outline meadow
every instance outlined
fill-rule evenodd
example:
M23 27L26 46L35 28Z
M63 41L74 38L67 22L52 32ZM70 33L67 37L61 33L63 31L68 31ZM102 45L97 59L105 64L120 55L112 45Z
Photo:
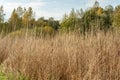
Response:
M99 31L96 35L92 34L93 33L85 35L87 36L81 35L79 35L75 33L71 33L67 34L66 33L60 34L58 34L53 37L36 37L32 36L26 37L11 37L7 36L3 38L1 35L0 40L0 80L120 80L120 35L115 33L110 32L104 33Z
M1 0L0 9L0 80L120 80L120 5L118 0L114 1L108 0L104 1L102 0L96 1L98 0L88 0L78 1L70 0L66 1L62 0L52 0L54 1L46 0L18 0L20 1L14 0L8 0L10 1ZM42 5L40 1L48 1L46 6L39 6ZM87 7L86 4L91 4L90 2L95 1L91 7ZM73 7L71 10L72 11L68 12L71 7ZM111 1L111 5L107 4ZM23 4L20 6L17 4ZM82 4L84 8L82 10ZM8 9L12 7L14 9ZM56 18L60 16L62 18ZM76 6L75 8L72 5ZM77 8L77 4L79 4ZM61 13L65 13L64 15ZM106 5L107 6L101 6Z

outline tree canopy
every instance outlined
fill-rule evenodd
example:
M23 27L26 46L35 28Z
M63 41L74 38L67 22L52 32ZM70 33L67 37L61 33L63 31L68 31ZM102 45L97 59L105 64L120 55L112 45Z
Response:
M37 29L35 30L39 33L43 32L46 33L50 33L50 35L53 31L53 33L61 31L67 32L72 31L76 31L82 33L83 33L100 30L106 31L112 29L112 30L117 29L115 30L120 30L120 5L116 6L114 10L113 6L109 5L104 8L103 8L100 6L98 1L96 1L94 2L92 7L85 10L82 9L76 10L73 8L69 14L64 14L63 18L60 20L56 20L52 17L46 19L43 17L41 17L37 19L36 20L35 13L32 8L32 7L27 8L23 8L20 6L12 11L12 13L10 17L7 22L3 19L5 18L4 8L2 5L0 8L0 32L3 33L11 33L11 32L23 29Z

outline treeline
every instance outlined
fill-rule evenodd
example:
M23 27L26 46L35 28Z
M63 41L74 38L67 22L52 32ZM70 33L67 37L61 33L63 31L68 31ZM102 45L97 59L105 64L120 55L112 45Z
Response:
M59 20L54 20L53 16L48 19L44 19L46 18L42 17L36 20L35 17L35 13L30 6L28 9L20 7L19 7L16 9L14 9L10 17L7 22L4 19L5 14L4 11L3 6L0 7L0 33L7 34L12 32L21 30L26 29L26 31L29 30L34 30L38 36L40 33L51 34L55 33L59 31L66 32L73 31L77 31L81 33L85 34L85 32L92 32L90 31L96 32L98 30L102 30L106 32L106 31L110 29L111 30L120 30L120 5L119 5L114 8L112 7L114 6L109 5L104 8L103 8L99 6L99 2L96 1L93 6L94 7L88 8L88 9L84 11L82 9L74 11L76 10L72 9L72 10L69 14L65 14L62 20L58 21Z
M104 8L103 8L99 6L99 2L96 1L93 6L94 7L89 8L85 11L82 10L82 9L75 11L73 8L72 11L71 10L70 14L65 14L63 19L61 23L61 29L67 31L73 30L77 30L81 32L82 33L89 32L93 31L94 32L98 30L101 30L106 31L110 29L112 30L117 28L117 31L120 25L120 5L116 6L114 10L113 6L109 5Z
M48 19L44 19L44 17L42 17L37 20L35 18L35 14L30 6L28 9L20 7L19 7L16 9L14 9L10 17L7 22L4 22L4 14L5 16L3 8L1 5L0 10L0 32L6 34L7 34L11 32L17 31L23 29L25 30L32 29L36 30L38 32L43 31L47 33L47 32L49 33L53 33L51 32L57 31L57 30L59 26L59 22L58 20L54 20L54 19L55 18L51 17Z

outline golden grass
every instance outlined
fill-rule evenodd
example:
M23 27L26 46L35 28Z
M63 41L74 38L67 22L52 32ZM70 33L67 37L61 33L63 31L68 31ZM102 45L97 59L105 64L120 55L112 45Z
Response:
M36 38L32 37L24 38L18 38L20 37L12 38L8 37L4 38L0 38L0 62L2 69L2 70L7 76L10 72L11 73L15 76L10 80L19 80L18 76L23 76L26 78L20 80L22 80L72 80L120 80L120 35L116 34L108 33L106 35L102 33L97 33L96 35L92 35L92 34L85 37L81 35L80 36L70 33L72 34L66 34L58 35L52 38Z

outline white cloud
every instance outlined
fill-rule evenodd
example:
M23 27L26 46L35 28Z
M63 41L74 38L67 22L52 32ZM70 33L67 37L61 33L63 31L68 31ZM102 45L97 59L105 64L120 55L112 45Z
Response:
M19 1L14 1L14 2L9 0L5 1L6 0L1 0L0 6L1 5L5 6L4 7L4 10L6 14L6 18L7 20L10 16L14 8L17 8L19 6L29 8L27 7L32 7L33 8L33 12L34 10L36 14L36 18L38 18L44 16L45 18L54 17L56 19L60 19L62 15L60 15L65 13L61 10L62 11L53 11L55 12L51 11L51 12L48 10L43 9L43 7L47 5L48 4L50 3L46 2L42 1L44 0L33 0L35 1L31 0L26 0L26 2L23 2L23 0ZM56 3L55 1L54 3Z
M40 10L36 12L37 18L41 16L43 16L48 19L49 17L53 17L58 20L59 19L63 16L61 15L65 13L63 11L59 11L49 12L45 10Z
M55 19L60 19L65 12L70 10L70 7L71 7L74 5L76 4L71 3L73 4L68 4L64 2L65 3L60 2L62 3L58 3L57 0L51 0L50 2L46 2L46 0L0 0L0 5L3 5L4 7L5 12L7 16L6 15L7 20L11 14L11 13L13 10L13 9L18 7L19 6L25 7L27 8L31 6L36 13L36 18L40 17L41 16L45 16L45 18L51 17L55 17ZM86 0L82 1L84 2L83 6L80 6L84 9L85 9L89 7L92 7L94 3L96 0ZM97 0L100 2L100 7L102 4L102 6L106 4L104 3L108 4L106 3L112 0ZM69 0L66 1L69 2ZM80 5L82 5L81 2ZM60 4L62 5L57 5ZM64 0L60 0L62 1ZM69 7L67 6L71 6Z
M34 2L24 3L18 2L14 3L10 2L7 3L6 1L5 5L3 4L4 7L9 11L13 9L19 7L17 6L28 7L34 7L32 8L41 7L43 6L47 3L45 2Z
M13 11L13 9L18 7L19 6L29 8L27 7L32 7L34 11L38 11L38 9L39 9L46 5L48 3L41 0L34 0L34 3L33 0L32 1L30 0L26 0L26 2L22 1L24 0L18 1L12 1L8 0L4 1L6 0L1 0L0 3L0 5L3 5L5 13L6 13L6 18L10 18L8 17L10 16L12 11Z

